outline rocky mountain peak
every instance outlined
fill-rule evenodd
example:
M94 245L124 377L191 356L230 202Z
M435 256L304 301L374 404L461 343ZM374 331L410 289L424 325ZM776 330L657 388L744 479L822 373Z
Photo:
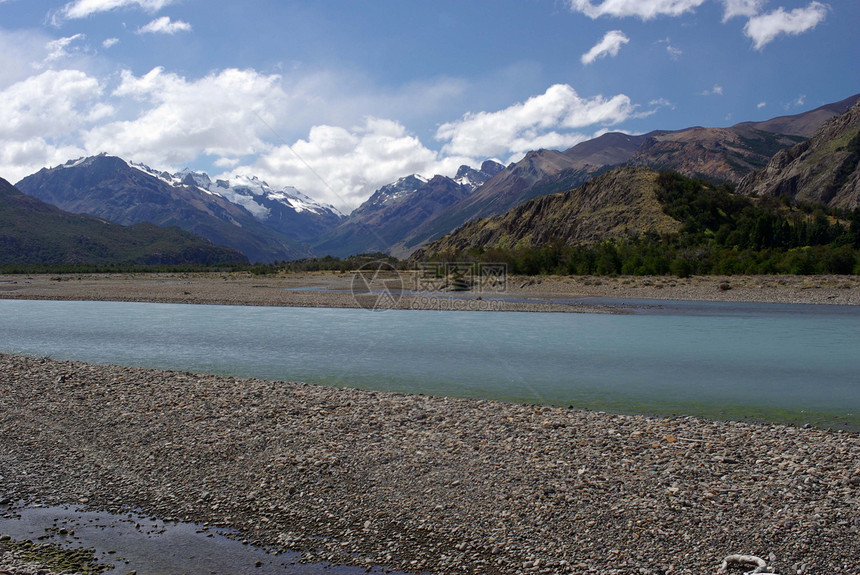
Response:
M471 191L481 186L498 173L504 169L503 165L493 160L488 160L483 162L479 170L467 165L460 166L456 175L454 181L469 188Z

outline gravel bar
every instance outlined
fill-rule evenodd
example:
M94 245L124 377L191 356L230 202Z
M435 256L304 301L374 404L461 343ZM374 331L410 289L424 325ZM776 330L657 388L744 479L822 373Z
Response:
M401 272L398 277L405 292L396 294L391 306L402 309L489 311L586 312L613 311L605 306L562 303L566 300L587 297L745 302L860 305L860 276L760 276L630 277L555 276L537 277L508 276L503 288L492 289L476 286L470 291L451 293L410 293L416 280L411 272ZM351 291L356 279L356 273L287 273L259 276L248 273L211 273L109 274L21 275L0 275L0 299L49 299L315 307L361 307Z
M387 567L416 572L478 574L538 573L715 574L726 557L737 553L763 558L775 573L860 575L860 439L856 433L774 425L621 415L490 401L431 397L72 362L0 354L0 499L37 501L47 505L78 503L90 508L115 512L138 510L154 517L236 528L249 543L303 552L304 561ZM730 566L730 573L749 571L750 567Z

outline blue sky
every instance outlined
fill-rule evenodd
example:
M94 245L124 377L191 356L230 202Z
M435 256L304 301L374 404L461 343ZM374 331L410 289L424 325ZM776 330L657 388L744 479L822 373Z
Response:
M453 175L460 164L477 165L490 157L508 163L539 147L563 149L607 131L635 133L700 125L719 126L801 112L860 92L860 3L855 0L471 0L318 1L264 0L228 2L193 0L0 0L0 176L13 182L41 168L102 151L170 171L189 167L222 178L236 173L260 176L276 187L290 185L348 212L381 186L411 173Z

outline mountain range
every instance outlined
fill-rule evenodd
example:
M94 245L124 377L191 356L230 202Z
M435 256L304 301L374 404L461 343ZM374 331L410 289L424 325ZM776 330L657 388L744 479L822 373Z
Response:
M764 167L774 154L808 139L822 122L848 110L860 97L856 95L839 102L823 106L801 114L776 118L762 122L744 122L728 128L708 128L696 127L675 131L656 131L641 135L609 133L579 144L565 151L543 150L529 152L523 160L510 165L467 198L455 204L438 217L429 219L392 247L394 255L405 255L474 219L502 214L530 199L575 188L593 177L616 167L633 165L646 166L656 170L673 169L685 175L736 184L751 171Z
M293 195L288 190L274 191L255 179L239 180L234 184L220 181L212 182L206 175L187 171L174 175L153 170L145 166L103 154L68 162L53 168L45 168L17 183L16 187L25 193L73 213L85 213L125 225L147 222L162 226L176 226L203 237L215 244L237 249L253 261L268 262L306 257L312 254L310 247L301 238L343 217L336 211Z
M92 216L69 213L21 192L5 180L0 179L0 263L7 265L28 265L121 264L156 265L242 263L248 259L237 250L215 246L206 240L176 227L160 227L146 222L127 227Z
M850 210L860 207L860 100L847 111L824 122L809 139L776 153L766 166L745 176L734 194L723 193L743 201L727 202L722 206L704 194L713 196L719 192L702 188L696 201L681 208L670 206L672 193L667 192L658 172L647 166L631 166L612 169L573 189L532 199L502 214L471 221L411 254L415 260L482 249L516 250L523 248L537 248L559 242L567 246L596 244L608 239L634 239L645 236L655 238L679 233L686 225L688 232L703 226L715 236L720 235L719 225L734 223L742 217L744 209L754 207L744 196L784 196L800 202ZM756 235L756 241L768 245L787 233L789 228L775 224L787 209L768 212L765 206L762 217L736 239L741 243ZM797 229L807 218L795 210L793 217ZM732 223L732 215L727 213L729 204L741 215ZM702 184L689 180L688 186L701 188ZM730 225L721 234L728 237ZM685 219L697 220L691 225Z
M341 257L362 253L399 251L393 247L418 226L443 214L453 205L467 198L478 188L504 169L502 165L493 161L485 161L479 170L462 165L454 179L438 175L429 179L413 174L381 188L336 227L325 234L313 248L319 253Z
M207 174L185 170L173 175L104 154L41 170L15 184L23 192L71 212L88 214L125 225L148 222L163 226L177 226L217 244L239 250L252 261L268 262L326 255L343 256L380 251L402 258L472 221L504 214L534 199L571 190L618 167L642 166L657 170L675 170L686 175L739 185L742 192L749 195L808 194L783 187L776 192L762 184L776 173L775 161L784 167L809 156L822 124L829 125L848 111L860 98L856 96L800 114L720 128L695 127L673 131L656 131L640 135L607 133L566 150L536 150L506 167L490 160L478 168L462 166L454 178L438 175L427 178L414 174L382 187L348 216L317 202L291 187L275 189L253 176L234 175L228 180L212 180ZM850 138L834 145L840 159L829 170L844 180L840 186L856 182L851 162L856 162L857 141ZM829 188L818 200L849 207L851 193ZM770 177L751 176L762 168ZM614 199L619 202L633 201L629 195ZM821 186L809 175L809 186ZM836 158L832 150L822 156Z

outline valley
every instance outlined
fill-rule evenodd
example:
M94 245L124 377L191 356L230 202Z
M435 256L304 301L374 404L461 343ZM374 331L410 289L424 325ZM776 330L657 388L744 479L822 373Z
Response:
M147 222L161 226L176 226L218 245L241 251L250 261L267 264L321 256L346 257L354 254L380 252L404 259L441 250L522 245L543 246L559 241L572 246L645 235L674 236L684 223L665 214L665 208L635 182L669 170L748 197L776 197L850 211L860 204L857 173L858 95L802 113L761 122L745 122L726 128L694 128L634 135L607 133L563 151L544 149L528 152L523 159L505 166L489 159L478 168L462 165L454 177L409 175L379 189L348 215L312 199L293 187L275 188L253 176L239 174L215 181L207 174L186 169L172 174L106 154L74 160L29 176L17 183L18 190L70 212L93 215L125 226ZM489 218L507 218L504 235L485 229L464 243L461 238ZM580 199L574 213L552 205L561 192ZM625 191L608 182L624 182ZM553 217L543 217L541 210L553 211ZM773 268L771 272L795 272Z

